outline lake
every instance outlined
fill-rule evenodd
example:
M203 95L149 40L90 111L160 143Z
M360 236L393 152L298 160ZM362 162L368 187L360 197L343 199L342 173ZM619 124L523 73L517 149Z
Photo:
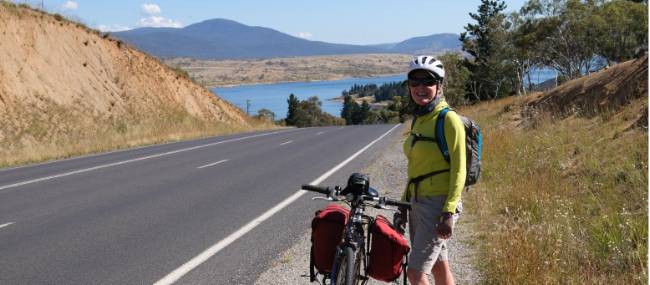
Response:
M264 108L274 112L277 119L286 117L288 107L287 102L288 97L292 93L301 100L305 100L312 96L317 96L322 103L321 107L324 111L339 118L342 106L342 102L333 101L327 100L329 99L341 96L342 91L350 89L355 84L359 85L376 84L379 86L385 83L388 83L405 80L405 75L395 75L393 76L367 78L354 78L326 81L279 83L268 84L246 85L231 87L221 87L213 88L212 92L217 94L220 97L232 103L246 112L246 100L250 100L250 104L249 111L251 115L256 115L258 110Z
M278 83L268 84L246 85L230 87L221 87L213 88L212 92L243 110L246 111L247 100L250 100L249 111L251 115L256 115L258 110L265 108L275 113L275 119L285 118L288 109L287 100L291 92L301 100L305 100L312 96L316 96L321 100L322 104L321 108L326 112L340 118L340 113L342 106L342 102L327 100L332 98L339 97L344 90L348 90L355 84L359 85L376 84L379 86L385 83L390 83L404 80L406 75L395 75L393 76L367 78L352 78L339 80L325 81ZM547 68L543 68L531 71L531 79L532 83L536 84L555 77L555 71Z

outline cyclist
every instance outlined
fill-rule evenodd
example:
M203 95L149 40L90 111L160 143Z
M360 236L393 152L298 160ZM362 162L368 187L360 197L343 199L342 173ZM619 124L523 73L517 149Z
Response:
M411 100L416 105L411 133L403 145L403 150L408 160L408 184L401 200L412 202L412 210L409 216L409 227L411 246L407 274L410 284L429 284L427 274L431 272L437 285L444 284L455 284L448 262L448 251L446 241L451 237L453 227L461 211L461 194L465 183L466 171L465 131L462 121L455 112L448 112L444 122L444 132L449 151L450 163L447 162L435 141L435 132L436 120L441 110L449 107L443 96L443 86L445 71L442 63L433 56L415 56L410 63L408 75L408 86Z

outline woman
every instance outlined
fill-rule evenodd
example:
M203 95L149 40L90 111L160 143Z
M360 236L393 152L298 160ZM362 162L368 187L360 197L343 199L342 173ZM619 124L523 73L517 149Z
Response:
M412 210L409 216L409 229L412 250L410 254L407 275L411 285L429 284L427 274L432 273L436 284L455 284L449 265L446 241L452 236L452 229L461 211L461 195L466 176L465 131L462 121L455 112L449 110L444 121L444 132L449 151L450 163L445 159L435 140L435 133L436 120L442 109L449 108L443 97L443 83L445 74L443 63L431 56L417 56L411 61L408 74L408 85L410 96L416 107L410 136L405 141L403 149L408 161L408 173L409 181L402 199L412 203Z

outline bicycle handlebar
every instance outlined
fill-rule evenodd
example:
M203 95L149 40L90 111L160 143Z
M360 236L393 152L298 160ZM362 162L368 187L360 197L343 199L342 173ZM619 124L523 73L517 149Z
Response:
M385 203L388 205L396 206L401 208L405 208L409 210L411 210L411 204L407 202L400 201L388 198L387 197Z
M331 191L329 187L316 186L312 185L303 185L300 187L304 190L306 190L316 192L323 194L328 195L332 192Z
M378 202L382 204L404 208L411 210L411 204L407 202L400 201L385 197L376 197L364 196L363 199L369 201L374 201ZM326 187L310 185L301 185L301 189L316 192L326 195L330 196L336 196L338 193L332 190L335 190L330 187Z

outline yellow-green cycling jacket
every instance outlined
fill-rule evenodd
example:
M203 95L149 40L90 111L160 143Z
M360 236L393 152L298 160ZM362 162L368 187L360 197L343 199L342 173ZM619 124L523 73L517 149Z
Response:
M433 111L418 117L411 131L403 146L403 150L408 160L408 175L409 181L414 178L431 173L435 171L450 170L424 179L417 186L417 197L427 197L440 195L447 196L446 203L441 211L455 213L457 204L460 200L466 177L466 163L465 130L462 122L456 112L449 111L446 116L444 124L444 131L450 158L450 164L445 160L437 144L433 141L419 140L413 145L414 134L435 139L435 130L436 120L441 110L448 107L447 103L443 100L436 105ZM407 197L416 197L416 184L409 182L401 200L407 200Z

